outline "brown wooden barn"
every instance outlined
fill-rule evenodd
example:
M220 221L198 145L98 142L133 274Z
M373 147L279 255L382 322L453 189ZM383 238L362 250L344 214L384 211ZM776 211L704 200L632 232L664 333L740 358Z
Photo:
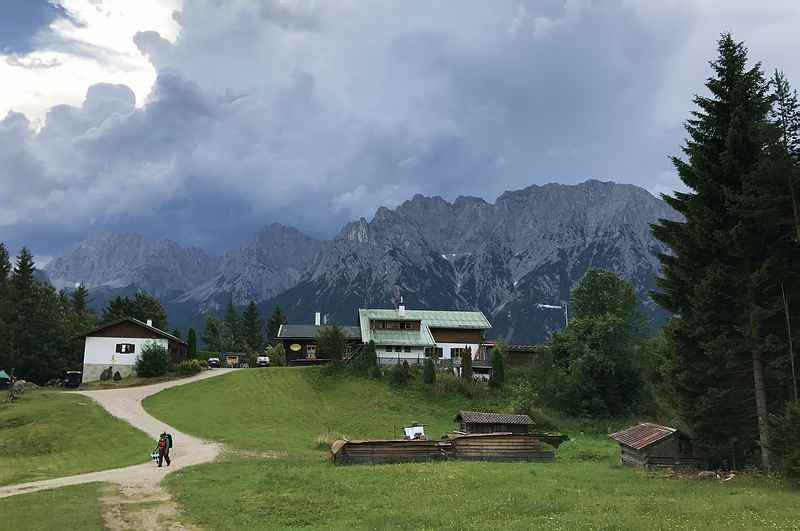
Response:
M331 460L336 464L380 464L433 461L447 459L445 444L439 441L420 439L413 440L403 439L395 439L391 440L336 440L331 447Z
M493 433L504 432L518 434L528 434L533 424L532 419L527 415L503 414L484 412L465 411L461 410L455 417L455 421L458 425L458 431L468 434L483 433Z
M707 463L700 453L695 450L689 438L681 433L677 429L652 423L642 423L625 430L610 434L611 438L618 442L620 447L620 463L633 466L648 467L674 467L679 466L702 467Z
M550 462L555 461L555 453L553 448L543 443L539 438L529 435L509 433L477 433L475 434L453 434L449 436L451 445L447 452L449 458L464 460L491 461L527 461Z

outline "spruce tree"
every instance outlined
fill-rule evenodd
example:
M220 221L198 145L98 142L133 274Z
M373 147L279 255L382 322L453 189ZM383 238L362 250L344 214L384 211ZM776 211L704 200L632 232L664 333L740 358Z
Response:
M241 321L237 310L233 302L229 302L223 319L222 332L221 336L223 349L231 351L240 351L242 346Z
M719 57L711 63L712 73L706 84L710 96L695 96L694 101L698 108L685 124L689 137L683 150L686 160L674 157L673 162L681 179L690 190L662 198L685 218L680 221L661 220L653 226L654 236L670 247L671 253L659 255L663 271L652 297L673 315L665 330L668 346L664 371L677 412L699 443L718 457L741 458L760 437L763 465L769 465L764 374L764 349L756 344L761 335L758 286L763 279L754 282L751 277L760 270L760 246L753 247L751 225L742 219L745 201L742 192L754 178L765 155L770 105L768 86L759 64L748 68L746 48L724 33L718 45Z
M463 352L461 356L461 376L462 380L469 382L473 382L472 354L471 347L467 347Z
M263 326L264 326L257 306L254 301L251 301L242 314L242 330L244 337L244 341L247 345L250 351L259 351L264 347Z
M89 302L89 298L88 291L82 283L72 292L71 299L72 310L77 314L82 315L90 313L90 310L88 306Z
M268 336L270 340L274 340L277 336L281 325L287 323L287 319L280 306L275 306L271 314L267 324L267 328Z
M192 359L196 358L198 350L197 345L197 336L196 332L194 328L189 328L187 335L188 350L189 358Z
M206 349L217 352L222 351L221 327L218 319L213 314L206 317L205 327L205 331L202 339Z

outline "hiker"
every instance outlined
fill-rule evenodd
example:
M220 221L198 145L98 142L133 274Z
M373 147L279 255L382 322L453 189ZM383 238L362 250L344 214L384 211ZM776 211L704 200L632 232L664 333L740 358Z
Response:
M158 445L158 467L162 467L162 462L166 461L167 466L170 466L171 462L169 455L169 452L172 446L172 436L166 432L162 432L159 438Z

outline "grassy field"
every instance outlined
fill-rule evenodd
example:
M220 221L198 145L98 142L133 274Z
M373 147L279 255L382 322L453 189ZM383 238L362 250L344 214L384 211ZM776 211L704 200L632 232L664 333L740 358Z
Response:
M152 446L152 441L144 434L123 421L115 418L87 397L60 392L39 390L25 393L20 399L12 404L0 403L0 485L25 482L136 464L147 461L147 452Z
M330 430L356 437L390 437L394 427L412 421L427 423L429 435L436 437L453 428L452 418L458 408L484 407L457 395L433 396L420 391L398 392L383 383L350 378L340 380L320 377L317 369L275 369L243 371L166 391L147 400L146 409L183 430L227 443L238 448L283 455L276 459L259 459L230 455L221 462L184 469L165 479L191 521L208 529L277 528L346 529L683 529L800 529L800 493L772 480L743 474L728 482L677 479L618 466L616 448L602 433L571 432L572 440L560 447L556 464L473 463L457 462L372 466L335 467L326 461L327 451L316 443L319 436Z
M0 529L12 529L16 531L43 531L52 530L93 531L105 529L99 499L101 483L92 483L20 495L8 498L0 499Z

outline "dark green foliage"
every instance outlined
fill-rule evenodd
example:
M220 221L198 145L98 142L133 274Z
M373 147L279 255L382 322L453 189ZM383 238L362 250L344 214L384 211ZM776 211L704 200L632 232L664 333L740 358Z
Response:
M83 315L91 313L88 305L90 301L89 298L88 291L83 284L79 284L71 296L72 306L72 310L79 315Z
M776 468L780 472L787 478L800 485L800 446L798 442L800 438L800 402L792 401L787 403L781 415L772 415L770 421L770 429L771 449Z
M170 364L169 355L166 348L156 343L149 343L144 346L140 355L135 365L135 370L138 376L143 377L152 377L163 376L168 372Z
M436 381L436 369L434 361L430 358L426 358L423 365L423 382L426 384L434 384Z
M407 362L403 361L402 363L397 363L392 366L389 372L390 381L393 385L404 386L408 383L411 377L410 368Z
M248 350L253 352L257 351L261 351L264 345L264 337L263 332L264 324L260 316L260 314L255 302L251 301L250 303L242 314L241 323L244 343L246 344Z
M470 348L468 346L466 353L461 355L461 379L467 382L473 382L472 357L472 353Z
M492 373L490 379L490 384L494 387L502 387L505 382L505 345L498 343L492 350L491 355Z
M277 338L278 332L282 324L287 324L287 319L280 306L278 305L274 307L274 308L267 323L267 332L270 340Z
M203 366L199 360L195 359L188 359L181 362L177 365L177 371L180 375L187 376L199 373L203 368Z
M198 348L197 345L197 336L196 332L194 328L189 328L187 335L188 352L188 356L193 359L197 357Z
M376 347L374 341L370 340L370 342L361 346L361 352L354 355L352 366L353 370L359 373L368 374L373 367L377 365L377 358Z
M219 353L222 349L221 325L219 321L213 314L206 317L205 327L205 331L202 339L206 349Z
M684 221L661 221L652 227L654 236L669 246L672 252L660 256L662 273L654 299L674 315L665 329L663 380L671 405L697 442L717 457L740 461L760 444L768 449L767 409L781 406L789 395L787 337L780 287L784 284L789 301L799 300L800 283L795 272L800 264L800 247L796 244L793 197L798 175L790 123L796 123L790 91L776 78L777 94L771 94L759 64L748 68L746 48L726 34L719 40L719 57L712 64L712 75L706 85L710 95L694 97L697 106L686 126L689 137L683 150L686 159L672 159L681 178L691 191L663 198L684 217ZM762 452L763 464L768 465L767 451ZM795 308L791 309L793 320L800 316Z
M590 268L573 291L571 304L574 309L573 318L566 330L554 333L548 343L534 355L534 364L531 382L535 391L545 404L575 415L614 416L635 410L639 400L642 384L640 373L641 346L644 341L637 301L630 285L611 272Z
M274 366L286 366L287 364L285 348L284 349L283 343L279 342L267 348L266 351L267 356L269 356L270 360L270 364Z
M122 379L121 375L119 371L115 371L112 378L113 381L119 381Z
M320 328L318 332L318 348L319 350L318 357L330 359L336 361L342 360L346 347L346 337L341 328L336 325L328 325Z
M102 315L102 322L109 322L124 318L131 317L143 322L151 320L154 327L163 330L167 330L168 325L166 312L160 302L157 298L146 293L139 291L133 298L118 296L109 302Z
M380 367L376 364L375 366L371 367L368 373L368 375L371 379L378 380L382 379L383 375L383 372Z
M244 339L242 331L242 323L237 310L233 303L229 302L226 308L225 314L223 319L221 335L222 350L238 352L244 350Z
M178 338L182 338L181 332L180 330L176 328L170 333L174 336Z

